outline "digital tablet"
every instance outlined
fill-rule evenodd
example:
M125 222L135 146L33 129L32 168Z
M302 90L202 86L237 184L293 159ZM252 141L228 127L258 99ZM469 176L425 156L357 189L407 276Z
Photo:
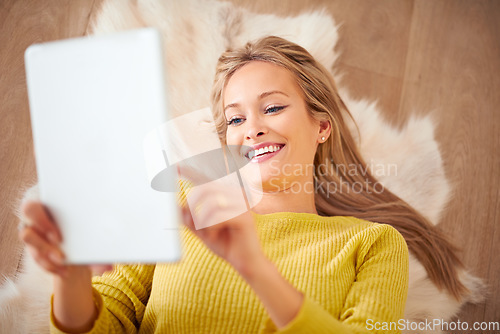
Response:
M152 130L169 120L166 95L161 37L158 31L151 27L96 37L86 37L32 45L25 51L25 59L31 120L41 201L49 208L63 235L62 248L69 263L81 264L92 263L150 263L178 261L181 255L179 232L181 222L175 191L160 191L153 189L147 169L145 151L158 150L149 154L164 156L162 144L145 148L145 139ZM176 176L172 173L163 177L174 185Z

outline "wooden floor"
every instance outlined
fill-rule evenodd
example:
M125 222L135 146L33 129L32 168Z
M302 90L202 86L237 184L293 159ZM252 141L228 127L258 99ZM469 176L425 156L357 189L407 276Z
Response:
M500 153L500 0L316 0L302 1L234 0L234 2L258 12L284 15L295 14L317 8L326 8L341 25L338 51L342 53L337 67L344 73L343 85L356 97L378 100L388 120L397 126L402 126L412 114L430 114L437 123L436 138L443 152L446 171L455 188L455 197L447 209L440 225L462 248L464 263L490 284L490 294L483 304L466 306L459 316L460 321L500 321L500 209ZM101 0L43 1L17 0L0 0L0 250L0 274L10 276L15 273L19 260L20 244L16 237L16 220L13 212L22 189L36 182L35 168L24 72L23 52L32 43L84 35L90 17L94 14Z

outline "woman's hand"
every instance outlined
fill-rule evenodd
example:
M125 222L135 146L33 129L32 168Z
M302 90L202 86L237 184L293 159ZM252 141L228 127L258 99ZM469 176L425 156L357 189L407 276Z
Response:
M22 205L21 212L23 216L24 223L20 225L19 232L20 239L25 243L28 250L37 263L47 271L62 278L66 277L71 272L83 272L87 269L89 273L100 274L107 270L111 270L113 266L107 265L79 266L78 270L73 266L68 266L65 262L65 256L61 248L62 237L60 231L48 210L40 202L28 201Z
M216 254L228 262L244 277L248 277L267 259L262 250L257 232L254 214L247 208L242 189L239 185L231 185L224 181L206 182L199 182L202 177L191 170L182 169L181 175L200 185L188 190L187 199L189 204L182 208L183 219L188 228L195 234Z
M26 245L29 252L38 264L47 271L60 276L65 276L67 273L67 267L64 263L65 256L59 246L62 241L62 237L60 232L52 218L44 206L38 202L30 201L23 204L21 211L23 218L23 223L19 228L19 237Z
M24 224L20 226L19 236L24 242L28 250L38 264L47 271L55 275L54 281L53 313L56 326L65 331L72 332L86 332L91 329L97 316L97 311L93 299L91 280L92 274L99 274L112 269L112 265L100 265L90 266L65 264L65 256L60 247L62 238L59 228L47 209L39 202L30 201L23 204L22 209Z
M200 181L200 176L190 171L189 173L181 173L181 176L188 176L199 186L188 189L187 200L190 206L186 206L182 209L184 222L212 251L230 263L247 282L259 298L275 324L279 329L287 325L297 314L303 302L304 296L284 278L273 263L267 258L262 250L253 213L247 209L243 196L243 191L237 182L212 181L204 183Z

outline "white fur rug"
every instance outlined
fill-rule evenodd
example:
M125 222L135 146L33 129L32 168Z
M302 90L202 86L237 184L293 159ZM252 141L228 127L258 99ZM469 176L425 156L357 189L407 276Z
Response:
M200 0L181 1L144 0L136 1L108 0L104 4L101 12L93 28L93 33L100 34L146 26L154 26L163 31L166 61L169 69L170 103L176 115L206 107L209 103L209 94L218 56L229 46L236 46L265 35L276 35L286 38L303 46L328 68L333 70L337 55L334 51L338 37L337 28L332 18L324 12L312 12L293 17L279 17L272 15L255 14L226 3ZM382 184L404 199L436 224L450 196L450 185L445 177L438 145L434 138L434 126L429 118L411 119L403 130L397 131L383 122L376 103L353 100L346 91L341 89L341 95L358 123L361 135L359 139L361 151L367 162L371 163ZM44 333L48 332L49 302L51 290L51 278L36 266L30 256L24 253L22 270L15 279L6 281L0 288L0 332L5 333ZM456 315L462 305L445 293L439 291L428 278L424 269L416 259L410 257L410 285L405 317L411 321L442 319L448 320ZM472 292L467 302L480 302L482 294L482 282L464 271L461 277ZM27 192L26 197L37 198L36 187ZM379 176L376 171L381 168L391 172Z

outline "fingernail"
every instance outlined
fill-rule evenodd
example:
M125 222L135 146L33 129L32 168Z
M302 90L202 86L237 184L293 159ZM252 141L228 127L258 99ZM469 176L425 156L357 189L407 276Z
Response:
M50 260L59 265L65 264L64 263L63 258L60 253L53 251L48 254Z
M57 244L59 243L59 239L56 234L57 233L52 232L49 232L47 236L49 240L52 244Z

